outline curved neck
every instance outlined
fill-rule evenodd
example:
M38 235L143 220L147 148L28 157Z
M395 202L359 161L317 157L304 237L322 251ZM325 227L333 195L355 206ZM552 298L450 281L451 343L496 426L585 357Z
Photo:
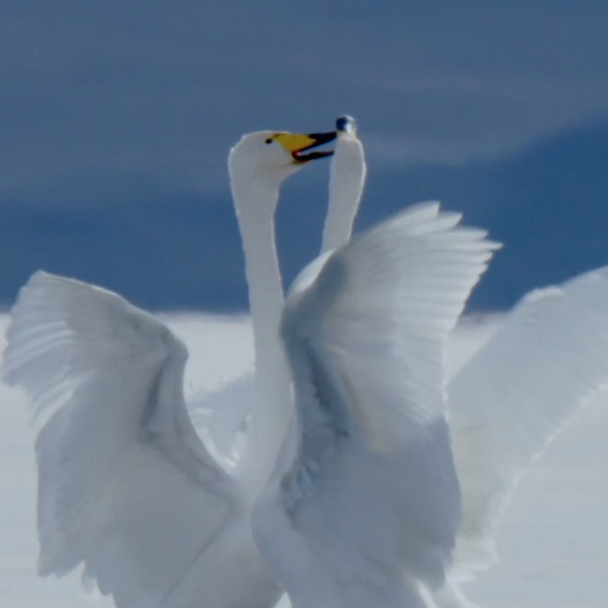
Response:
M245 258L245 269L249 292L249 300L254 332L255 360L255 405L252 409L247 442L237 473L250 500L254 500L267 481L273 469L285 436L291 412L290 378L285 357L279 335L279 326L283 304L283 293L276 251L273 219L278 199L279 184L252 178L242 180L233 176L232 186Z
M344 134L339 137L330 170L329 197L328 211L324 227L321 253L331 251L344 245L350 240L354 219L357 213L362 194L367 171L362 144L354 135Z

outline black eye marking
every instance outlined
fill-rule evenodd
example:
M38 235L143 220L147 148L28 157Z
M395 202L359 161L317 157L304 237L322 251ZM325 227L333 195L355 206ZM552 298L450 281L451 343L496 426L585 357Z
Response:
M271 144L273 141L273 139L271 138L269 138L265 140L266 145L267 144Z

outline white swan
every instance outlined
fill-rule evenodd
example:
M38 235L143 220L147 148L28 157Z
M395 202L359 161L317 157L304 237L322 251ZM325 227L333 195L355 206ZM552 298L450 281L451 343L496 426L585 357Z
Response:
M458 530L453 569L445 586L434 592L434 600L439 607L471 606L459 590L460 580L489 565L496 559L494 537L504 511L519 480L563 427L608 381L608 269L600 269L579 276L560 286L531 292L514 308L501 328L489 342L448 385L448 404L454 455L462 494L463 509L462 520ZM361 194L365 173L363 149L356 136L354 121L346 116L339 125L341 132L332 164L330 186L330 204L324 235L323 250L327 251L348 242Z
M254 543L250 531L250 509L276 458L289 416L289 385L280 348L277 325L283 299L275 252L272 222L281 182L309 160L329 154L310 149L334 138L335 134L296 135L291 133L261 132L244 136L232 150L229 159L232 188L244 246L251 307L255 325L257 405L253 413L245 456L234 475L229 475L209 454L194 430L184 402L182 382L187 350L160 321L116 295L92 285L37 272L21 291L9 329L4 372L8 384L22 386L30 396L41 424L36 445L39 474L39 573L62 575L84 561L87 577L94 579L102 593L112 595L118 607L152 606L177 607L207 605L222 607L272 605L280 591Z
M450 433L462 498L462 520L458 530L453 569L445 586L433 595L438 606L449 608L472 606L460 592L460 580L473 577L474 572L488 567L497 559L495 536L503 515L520 480L558 434L583 406L608 385L608 267L579 275L561 285L532 291L520 301L494 336L448 384L448 405ZM349 237L360 200L365 171L362 146L357 138L354 120L344 116L342 127L349 135L340 137L331 169L345 162L341 158L351 158L349 167L334 173L333 187L344 194L335 207L341 210L337 222L345 243ZM340 147L348 142L349 151L346 155ZM341 180L351 182L351 194Z

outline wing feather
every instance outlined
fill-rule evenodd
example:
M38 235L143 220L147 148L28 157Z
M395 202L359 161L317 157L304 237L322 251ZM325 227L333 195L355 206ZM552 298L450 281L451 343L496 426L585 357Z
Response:
M521 477L567 423L608 382L608 267L578 276L559 287L552 287L532 292L521 301L490 341L482 348L449 385L449 405L454 454L463 496L463 519L458 540L457 561L464 567L481 568L490 565L495 558L494 533Z
M36 450L39 473L38 527L40 543L39 573L61 575L84 561L88 577L95 578L102 593L113 594L117 606L171 606L170 597L199 555L229 515L237 497L232 479L213 460L194 431L184 403L182 383L187 349L157 318L136 308L112 292L39 271L21 291L13 311L3 372L8 383L23 387L30 397L39 427Z
M264 537L264 526L260 524L262 546L292 595L312 587L301 582L311 569L297 566L314 562L321 564L320 582L331 573L333 580L385 586L390 575L403 582L401 571L432 586L441 584L450 556L459 519L459 494L445 418L443 353L448 332L452 329L468 295L495 248L482 231L457 227L460 215L440 212L438 203L418 205L371 230L327 258L314 281L307 270L301 283L296 283L285 309L282 331L294 377L299 423L299 447L294 465L280 483L280 499L292 538L294 529L314 560L295 559L290 572L281 539ZM363 605L371 598L360 592L353 605ZM361 590L360 586L350 584L343 588ZM264 507L274 504L267 498Z

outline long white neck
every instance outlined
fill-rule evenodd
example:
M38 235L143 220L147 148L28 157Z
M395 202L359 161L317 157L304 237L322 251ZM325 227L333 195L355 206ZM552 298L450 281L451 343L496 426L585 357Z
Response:
M246 179L233 175L232 186L245 257L245 268L249 291L249 299L254 331L255 359L255 403L250 419L247 444L237 472L249 500L253 501L268 480L285 437L292 410L289 373L279 334L279 325L283 304L283 294L275 244L274 217L279 191L279 183L273 183L250 176Z
M344 133L339 136L330 171L329 196L328 211L323 232L322 253L328 252L344 245L350 240L354 219L357 213L363 190L367 170L362 145L355 135L348 133Z

